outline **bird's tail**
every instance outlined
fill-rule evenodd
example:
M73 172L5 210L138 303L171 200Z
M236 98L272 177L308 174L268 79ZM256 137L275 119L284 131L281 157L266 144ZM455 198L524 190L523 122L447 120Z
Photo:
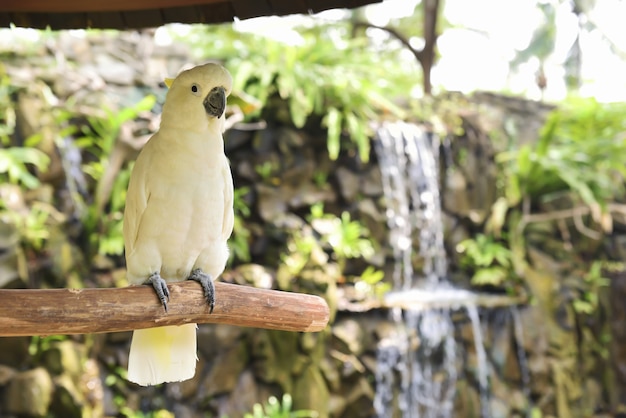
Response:
M166 382L173 382L187 380L194 376L197 359L196 352L197 343L196 324L187 324L179 326L170 326L137 330L133 332L128 364L128 380L143 386L154 385Z

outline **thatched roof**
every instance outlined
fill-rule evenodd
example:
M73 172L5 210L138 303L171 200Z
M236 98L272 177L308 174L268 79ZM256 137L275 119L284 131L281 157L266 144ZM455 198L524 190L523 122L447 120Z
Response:
M353 8L381 1L379 0L1 0L0 5L0 27L8 27L12 24L22 27L59 29L98 28L122 29L156 27L168 23L219 23L232 21L235 17L243 19L261 16L282 15L301 13L313 13L335 8Z

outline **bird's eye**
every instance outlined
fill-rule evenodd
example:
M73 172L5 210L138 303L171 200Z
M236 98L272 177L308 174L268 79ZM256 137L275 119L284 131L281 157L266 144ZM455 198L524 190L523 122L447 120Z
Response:
M199 85L194 83L191 87L191 91L194 95L199 96L200 96L201 92L201 89Z

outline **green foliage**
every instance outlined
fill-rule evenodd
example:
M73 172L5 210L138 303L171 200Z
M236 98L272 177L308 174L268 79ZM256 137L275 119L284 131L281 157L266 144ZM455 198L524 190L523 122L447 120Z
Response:
M255 166L256 173L260 176L263 181L270 184L275 181L275 177L278 173L280 168L276 162L266 161L261 164Z
M311 410L304 410L292 411L293 404L291 396L288 394L284 394L282 398L282 402L273 396L269 398L267 402L263 405L257 403L253 407L253 412L244 414L244 418L313 418L318 417L318 413Z
M545 223L553 221L549 213L542 217L542 212L561 209L561 217L569 209L586 205L594 220L607 231L611 229L610 215L607 210L608 204L623 199L626 195L625 191L626 167L622 159L626 152L626 120L622 117L626 112L626 105L621 103L603 104L591 99L570 98L549 115L536 143L523 145L498 154L496 158L504 178L499 184L501 195L492 206L490 216L485 227L485 234L463 242L459 246L458 251L463 253L462 262L465 268L473 272L472 283L477 284L505 285L523 274L527 254L525 225L533 221L527 215L529 210ZM582 261L582 268L589 268L589 273L578 281L581 296L574 301L574 307L578 313L594 312L598 304L598 291L604 282L596 262ZM506 237L508 244L500 240L502 236Z
M302 230L294 230L290 238L287 243L287 251L281 255L281 261L285 266L291 276L295 276L299 275L312 258L318 258L316 257L312 257L313 254L322 254L323 250L320 243L309 228L305 228Z
M250 191L250 187L239 187L234 190L233 206L234 210L234 221L233 234L229 241L229 246L231 251L229 257L229 263L232 264L236 259L242 262L249 262L251 258L249 250L249 245L250 231L245 227L244 219L250 216L251 211L244 198Z
M501 163L507 175L507 197L511 206L517 204L523 196L528 196L535 200L545 200L569 191L576 200L592 207L602 207L609 200L624 196L624 180L626 173L623 157L626 153L626 121L623 116L626 112L626 104L601 104L592 99L571 99L564 103L548 117L538 142L534 146L525 145L520 148L502 153L496 159Z
M463 267L473 271L473 275L471 279L471 284L479 286L489 285L496 286L501 286L514 277L512 270L512 254L505 244L495 241L493 237L479 233L475 238L467 239L461 242L457 246L457 252L464 254L461 262Z
M4 75L4 68L0 63L0 143L6 146L9 142L9 137L13 132L15 127L16 119L15 111L11 99L11 95L16 89L10 84L10 78Z
M28 349L29 355L37 360L41 354L51 348L55 342L63 341L67 339L68 337L64 335L52 335L48 336L32 336Z
M113 179L111 184L107 184L108 179L105 174L113 150L122 124L136 118L140 112L152 109L156 101L154 96L148 95L134 105L117 111L104 110L106 116L93 116L88 118L89 127L84 130L84 135L76 140L76 145L92 155L93 160L86 163L83 167L84 172L90 176L96 182L95 201L88 206L87 216L83 223L92 248L96 248L99 254L121 254L124 248L123 237L123 213L127 188L130 177L132 166L120 171ZM106 205L106 214L102 213Z
M388 292L390 291L392 287L391 283L383 282L384 276L384 272L376 269L372 266L368 266L359 277L355 280L355 287L356 291L364 295L380 299Z
M321 242L330 246L342 270L345 267L346 259L362 257L366 259L371 258L375 253L373 241L369 237L369 230L357 220L352 220L350 214L344 211L340 217L330 214L323 213L323 204L312 205L310 219L315 228L315 221L318 221L316 230L321 233Z
M359 221L351 220L350 214L344 210L340 218L333 219L333 228L325 238L328 243L333 249L338 259L355 258L360 257L369 258L374 255L374 247L372 241L368 237L370 232Z
M345 274L346 263L348 259L362 258L366 261L374 255L375 249L375 243L369 235L368 229L356 220L352 220L348 212L343 212L341 217L325 212L322 203L311 206L311 213L307 219L311 224L292 232L287 243L286 251L281 255L281 261L291 277L298 276L308 265L325 266L328 261L329 255L336 260L339 274ZM359 292L374 296L380 296L389 290L388 285L382 282L384 274L369 265L359 276L343 277L358 286Z
M21 239L22 243L35 250L41 250L45 242L50 237L49 222L53 220L60 223L64 218L63 215L51 205L47 203L38 201L31 202L28 212L17 211L4 207L4 203L0 203L0 213L5 221L9 221L16 228Z
M22 147L10 146L11 142L10 137L14 132L16 120L15 110L10 95L15 89L10 83L10 79L4 75L0 79L0 144L4 147L0 149L0 181L15 184L22 185L27 188L32 189L40 185L37 178L31 174L28 165L32 165L41 170L45 170L49 163L49 159L44 153L39 150L26 147Z
M0 217L3 221L11 224L16 228L22 243L36 250L40 250L49 236L48 223L51 217L59 220L63 217L51 204L40 201L34 201L27 211L12 207L9 203L10 196L14 196L19 200L24 198L23 188L32 190L36 189L41 185L39 179L31 173L33 168L42 172L48 169L50 159L47 155L38 149L27 146L32 142L34 138L29 138L25 141L26 147L12 146L10 136L14 133L15 125L15 111L9 95L15 90L7 76L1 76L0 81L0 146L0 187L4 188L4 197L0 202Z
M0 181L21 185L29 189L33 189L39 186L39 181L30 171L28 165L31 165L42 171L46 170L50 161L49 157L39 150L34 148L18 147L0 148Z
M233 26L197 27L181 40L193 46L199 58L221 58L234 76L234 91L244 91L258 99L263 106L276 95L287 102L291 121L298 128L303 127L311 115L321 116L327 129L329 155L334 159L339 156L342 133L346 133L357 147L359 155L364 162L369 159L371 130L367 122L380 118L381 112L401 118L405 113L392 102L397 95L406 95L414 83L414 75L400 64L400 50L394 49L373 51L366 37L353 38L348 24L331 24L316 24L299 30L299 44L288 44L252 34L237 31Z
M583 279L584 288L581 291L580 297L574 300L573 301L573 306L576 312L583 314L591 314L596 311L599 305L599 290L603 287L609 286L610 281L608 278L604 277L602 271L603 267L603 263L599 261L595 261L591 265L589 270Z

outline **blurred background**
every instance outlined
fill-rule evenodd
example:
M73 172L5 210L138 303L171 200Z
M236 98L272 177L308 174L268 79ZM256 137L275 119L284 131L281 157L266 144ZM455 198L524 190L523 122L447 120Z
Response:
M69 336L0 337L0 416L7 417L607 417L626 416L626 272L626 206L624 191L626 148L626 42L621 29L626 3L620 0L388 1L351 9L333 9L314 14L244 18L224 23L155 25L153 20L127 20L111 29L58 29L60 20L37 21L52 16L0 13L0 144L0 288L126 287L122 225L126 188L135 157L157 128L166 88L162 80L201 62L220 62L233 74L234 88L228 102L225 144L235 183L235 223L229 264L221 279L230 283L321 295L331 307L331 324L321 333L294 333L218 325L200 325L197 375L190 381L143 388L125 380L131 332Z

